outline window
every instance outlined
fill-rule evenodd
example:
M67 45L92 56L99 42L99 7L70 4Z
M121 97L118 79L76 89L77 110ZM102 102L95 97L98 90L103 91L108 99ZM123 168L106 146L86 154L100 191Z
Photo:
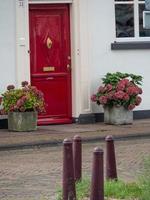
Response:
M150 30L143 29L143 10L145 10L145 1L141 0L114 0L115 2L115 13L116 31L116 38L119 40L125 40L142 41L150 40Z

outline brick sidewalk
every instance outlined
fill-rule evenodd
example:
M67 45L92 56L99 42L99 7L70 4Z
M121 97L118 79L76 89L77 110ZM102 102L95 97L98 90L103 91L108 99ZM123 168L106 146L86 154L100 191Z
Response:
M55 145L62 142L64 138L71 138L75 135L77 134L81 136L84 140L97 140L104 139L105 136L110 134L115 136L116 137L124 137L124 138L133 136L150 136L150 119L146 119L144 120L135 120L133 124L134 125L123 125L119 126L111 125L107 125L103 123L87 124L73 124L59 125L39 126L37 131L33 132L9 132L8 130L0 129L0 150L2 150L10 148L22 148L35 146L46 145Z
M51 147L38 149L38 148L33 149L29 149L9 151L1 151L0 154L0 200L56 200L55 194L57 185L61 185L62 179L62 149L61 145L56 147ZM134 181L137 177L137 173L141 170L142 162L143 158L150 155L150 139L135 139L137 140L123 141L116 141L115 145L116 149L117 166L119 178L128 181ZM94 147L98 146L105 150L105 143L93 143L91 144L83 144L83 173L87 176L91 175L92 158L92 154Z

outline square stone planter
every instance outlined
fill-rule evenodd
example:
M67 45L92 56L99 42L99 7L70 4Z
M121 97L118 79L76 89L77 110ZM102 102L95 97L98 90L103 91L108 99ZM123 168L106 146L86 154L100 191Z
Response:
M9 112L8 115L8 130L13 131L33 131L37 129L37 113L35 112Z
M104 109L104 122L108 124L122 125L125 124L132 124L133 122L133 111L130 111L125 108L122 106L115 106L111 107L105 106Z

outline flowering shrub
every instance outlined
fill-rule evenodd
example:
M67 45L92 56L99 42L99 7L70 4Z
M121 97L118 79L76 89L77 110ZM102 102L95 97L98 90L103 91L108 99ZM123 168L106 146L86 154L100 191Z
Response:
M142 81L142 77L137 75L124 73L118 72L114 73L107 73L103 79L103 86L100 86L98 89L97 93L92 95L91 98L92 101L97 103L98 105L109 106L111 107L115 105L118 106L123 106L129 110L132 110L141 103L142 100L140 96L138 95L142 94L142 90L140 86Z
M1 99L0 97L0 103L2 106L1 114L4 114L10 112L24 112L31 111L44 112L45 110L45 105L44 100L43 93L40 91L34 86L29 85L27 81L23 81L25 82L22 82L22 88L18 89L15 89L14 85L9 85L7 86L7 90L4 94L3 92Z

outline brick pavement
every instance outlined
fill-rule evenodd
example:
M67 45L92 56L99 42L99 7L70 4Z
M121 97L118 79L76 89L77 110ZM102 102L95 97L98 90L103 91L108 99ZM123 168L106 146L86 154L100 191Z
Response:
M62 168L62 146L57 146L55 147L51 147L38 149L38 148L24 150L4 151L0 151L0 199L3 200L56 200L55 194L56 186L61 184ZM135 139L137 140L123 141L116 141L117 162L118 170L119 177L123 179L128 181L132 181L136 179L136 173L140 170L143 158L150 155L150 139ZM94 143L90 144L83 144L83 168L84 174L89 175L91 171L91 167L92 153L94 147L99 146L104 149L104 143Z

